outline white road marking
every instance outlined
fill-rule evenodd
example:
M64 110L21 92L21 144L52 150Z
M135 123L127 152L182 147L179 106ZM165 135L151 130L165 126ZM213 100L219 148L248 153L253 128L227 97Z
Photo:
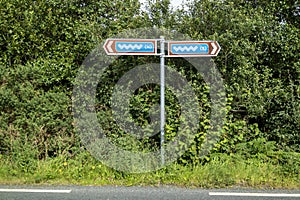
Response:
M69 193L72 191L70 190L52 190L36 189L1 189L0 187L0 192L13 192L18 193L16 192L21 193Z
M242 193L226 192L209 192L209 195L212 196L232 196L249 197L300 197L300 194L296 194L280 193Z

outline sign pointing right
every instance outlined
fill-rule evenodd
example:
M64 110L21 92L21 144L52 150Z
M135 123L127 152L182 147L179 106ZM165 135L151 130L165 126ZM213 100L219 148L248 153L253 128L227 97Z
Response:
M168 53L167 57L206 57L217 56L221 48L218 43L217 41L168 41Z

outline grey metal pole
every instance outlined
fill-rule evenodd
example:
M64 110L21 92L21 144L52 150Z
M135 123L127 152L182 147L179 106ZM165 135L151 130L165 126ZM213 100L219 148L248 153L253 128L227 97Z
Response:
M160 39L160 80L160 120L161 118L160 127L160 135L161 139L160 143L161 157L161 161L162 167L165 163L164 150L164 141L165 129L164 131L165 123L165 69L164 67L165 63L164 57L165 59L165 54L164 50L165 40L163 36L161 36Z

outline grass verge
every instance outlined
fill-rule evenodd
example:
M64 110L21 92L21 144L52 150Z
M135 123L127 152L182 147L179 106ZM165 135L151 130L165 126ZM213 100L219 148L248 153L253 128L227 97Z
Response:
M299 165L300 159L300 154L284 154L282 151L269 156L273 159L266 159L258 156L247 158L237 154L232 155L218 154L211 155L209 161L203 164L199 164L194 166L187 165L173 164L163 169L153 172L138 174L131 174L117 171L105 166L93 158L87 153L82 153L71 159L67 159L62 157L51 158L39 161L33 160L26 163L20 162L14 162L8 159L0 158L1 162L0 167L0 184L53 184L66 185L70 184L81 185L117 185L128 186L137 185L146 186L173 185L182 187L201 188L243 187L262 188L300 189L300 169Z

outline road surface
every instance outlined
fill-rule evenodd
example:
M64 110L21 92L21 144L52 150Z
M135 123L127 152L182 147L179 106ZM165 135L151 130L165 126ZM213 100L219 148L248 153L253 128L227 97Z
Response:
M66 186L47 186L49 187L41 186L0 186L0 199L3 200L140 200L144 199L151 200L207 200L300 200L300 190L250 190L240 189L228 190L224 189L220 190L212 189L208 190L202 189L190 189L171 187L163 186L165 187L116 187L112 186L96 187Z

